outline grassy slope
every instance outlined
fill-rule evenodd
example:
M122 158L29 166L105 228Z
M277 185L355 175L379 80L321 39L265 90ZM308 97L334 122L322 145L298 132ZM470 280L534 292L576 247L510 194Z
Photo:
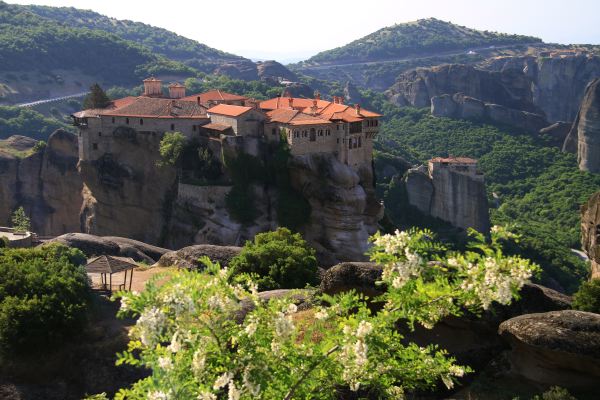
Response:
M541 42L538 38L484 31L479 31L432 18L407 23L397 24L393 26L383 28L364 37L338 48L322 52L306 61L319 63L382 60L447 51L495 45L502 45L522 43Z
M585 278L586 270L584 263L571 253L570 248L579 248L579 206L600 187L600 176L579 171L574 155L561 153L558 148L551 147L542 139L518 132L513 129L466 121L430 117L428 110L403 109L387 106L386 121L378 138L377 149L382 152L403 157L412 162L422 162L433 156L460 155L480 158L480 167L485 174L491 205L493 192L500 198L500 207L491 211L493 223L514 224L517 231L523 235L519 251L541 263L545 269L544 279L552 278L560 282L565 289L572 291L578 286L580 279ZM393 206L394 199L389 198L388 203Z

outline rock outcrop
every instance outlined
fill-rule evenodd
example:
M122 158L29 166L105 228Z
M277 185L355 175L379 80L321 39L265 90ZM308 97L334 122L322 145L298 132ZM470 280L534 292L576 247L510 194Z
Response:
M581 234L582 248L590 260L591 264L591 279L600 279L600 192L596 192L586 203L581 206Z
M476 67L459 64L452 64L412 70L401 74L395 84L386 92L391 101L401 106L408 105L419 107L430 107L432 97L448 94L462 93L486 103L496 104L507 108L539 114L552 123L559 121L573 121L583 97L587 83L600 76L600 57L586 54L566 55L501 57L489 60Z
M12 211L19 206L24 207L32 222L32 229L40 235L53 235L80 230L79 212L82 202L82 180L77 172L78 150L76 136L63 130L58 130L51 134L45 148L34 151L33 147L37 141L22 137L12 137L2 142L0 149L0 216L0 224L8 224Z
M539 133L540 136L548 139L551 145L556 146L562 148L571 128L572 124L570 123L559 121L540 130Z
M579 167L581 170L596 173L600 173L600 78L594 80L587 86L583 100L576 118L565 142L563 150L569 152L577 152Z
M381 279L382 268L375 263L367 262L345 262L336 265L326 270L321 277L320 290L324 293L332 295L354 289L354 290L367 296L375 296L383 294L383 287L375 284Z
M522 315L503 322L499 328L499 332L509 343L512 349L510 358L513 371L533 381L549 385L555 385L567 388L584 389L596 389L600 378L600 315L592 313L570 310Z
M170 250L151 245L131 239L119 237L103 237L82 233L68 233L49 240L44 244L54 243L58 243L81 250L87 257L91 257L101 255L109 255L125 257L130 257L137 261L144 262L151 264L159 260L162 256L170 251Z
M272 60L268 60L264 61L260 61L256 63L258 75L259 79L264 80L268 80L278 82L280 78L286 80L293 82L297 82L299 80L297 75L284 66L280 63L276 61Z
M234 79L246 80L249 81L254 80L258 80L259 78L257 66L255 63L249 60L241 60L229 63L221 64L214 72L215 74L224 75L228 76Z
M366 260L365 253L368 247L368 237L377 231L379 221L383 215L383 207L376 198L371 167L361 168L358 173L351 168L339 162L333 154L317 154L293 157L290 161L290 174L293 187L307 199L311 206L311 216L304 228L304 237L316 249L321 265L330 266L341 261Z
M204 245L192 245L176 251L171 251L164 254L157 263L157 266L164 267L176 266L181 268L192 269L202 269L203 265L198 258L205 256L209 257L212 261L217 262L223 267L227 266L233 257L237 256L241 251L242 247L228 246Z
M410 169L406 175L404 181L409 203L423 213L440 219L449 223L456 227L465 229L470 227L482 232L488 232L490 226L487 197L484 179L480 174L476 176L449 169L443 169L430 173L425 166Z
M361 104L363 101L362 97L360 93L356 87L351 81L347 81L344 87L343 94L344 92L344 99L346 104Z
M506 107L498 104L486 103L477 99L467 96L462 93L457 93L453 95L445 94L431 98L431 115L438 117L458 118L483 121L490 121L494 123L515 127L533 133L537 133L549 124L542 115L537 114Z

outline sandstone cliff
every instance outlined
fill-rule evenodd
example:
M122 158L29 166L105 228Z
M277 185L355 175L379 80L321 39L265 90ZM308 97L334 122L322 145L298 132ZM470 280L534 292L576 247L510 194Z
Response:
M431 115L440 117L458 118L485 121L490 121L499 124L512 126L530 132L537 133L549 124L542 115L537 114L506 107L498 104L486 103L477 99L467 96L462 93L457 93L453 95L445 94L431 98Z
M600 76L600 57L583 54L576 54L571 56L539 57L530 56L500 57L488 60L477 67L458 64L445 65L427 68L419 68L401 74L394 85L386 92L391 101L401 106L408 105L419 107L429 107L431 98L445 94L463 93L486 103L492 103L518 110L530 112L542 115L550 122L574 120L588 81Z
M74 135L59 129L50 136L46 147L36 152L32 150L36 142L32 139L21 137L12 137L4 142L4 151L0 150L0 220L0 224L9 224L11 211L22 205L31 218L33 230L41 235L55 235L80 230L79 212L82 202L82 181L76 170L78 158L77 139Z
M581 208L581 216L582 248L589 258L591 262L591 278L600 278L600 192L596 192Z
M579 167L582 170L596 173L600 172L600 78L592 81L587 87L578 114L566 139L564 145L563 150L569 152L577 152Z
M440 219L449 223L456 227L465 229L472 228L480 232L489 232L490 225L486 190L484 181L481 176L474 177L460 172L449 170L435 171L430 175L425 166L409 170L404 181L408 198L408 203L423 213Z

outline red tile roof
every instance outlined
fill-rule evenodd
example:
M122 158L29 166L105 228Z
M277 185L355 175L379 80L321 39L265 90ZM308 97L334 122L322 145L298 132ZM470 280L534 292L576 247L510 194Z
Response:
M229 129L231 129L233 128L229 125L217 123L210 123L208 124L202 125L202 128L210 130L223 131L225 131Z
M224 104L219 104L209 109L208 108L208 113L236 117L241 115L253 109L252 107L241 106Z
M178 99L157 98L142 96L136 98L127 104L113 110L107 109L99 115L120 116L143 117L164 118L193 118L204 119L208 118L205 107L199 105L195 102Z
M102 113L120 108L130 104L136 100L136 97L133 96L129 96L124 98L113 100L106 108L98 109L88 109L77 112L72 115L77 118L96 117Z
M277 110L268 111L267 114L268 117L271 122L277 122L286 124L299 126L300 125L310 125L331 124L332 122L328 120L321 118L317 116L313 116L302 112L298 110L286 109L275 109Z
M205 104L211 101L242 101L247 100L247 97L229 93L219 90L212 90L206 92L192 95L182 98L182 100L191 101L198 101L198 98L200 98L200 103Z
M435 157L430 160L430 162L454 163L459 164L476 164L478 160L466 157Z
M312 113L315 105L314 114L326 119L335 119L342 120L346 122L358 122L365 118L372 118L381 117L381 115L361 108L359 112L355 107L344 104L331 102L319 99L292 98L290 97L278 97L260 102L260 108L264 110L291 109Z

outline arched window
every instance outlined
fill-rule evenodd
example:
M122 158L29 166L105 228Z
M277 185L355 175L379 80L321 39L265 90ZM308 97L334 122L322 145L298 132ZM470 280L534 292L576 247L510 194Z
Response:
M140 125L143 125L144 121L143 123L143 119L140 118L139 123L140 121Z

